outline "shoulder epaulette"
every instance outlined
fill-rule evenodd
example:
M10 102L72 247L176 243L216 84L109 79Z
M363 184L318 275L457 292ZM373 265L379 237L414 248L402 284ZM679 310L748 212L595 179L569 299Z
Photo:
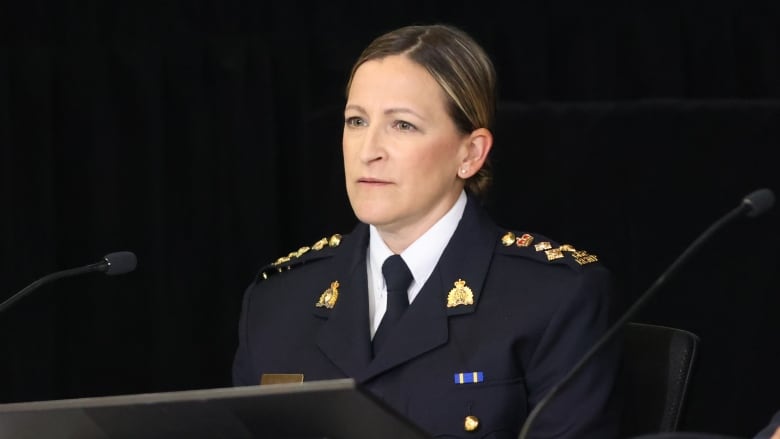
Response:
M579 250L570 244L559 244L541 235L519 232L507 231L500 239L501 245L498 247L504 249L502 253L527 257L545 263L550 263L565 264L577 269L582 266L593 263L598 262L597 256L580 249Z
M263 267L258 276L258 280L264 280L273 274L282 272L311 261L331 256L334 249L341 243L342 235L338 234L334 234L329 238L325 236L310 246L304 246L284 256L278 258L273 262Z

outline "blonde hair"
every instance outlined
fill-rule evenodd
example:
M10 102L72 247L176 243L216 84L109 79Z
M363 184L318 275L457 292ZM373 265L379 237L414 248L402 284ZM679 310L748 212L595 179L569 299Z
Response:
M393 55L403 55L426 69L443 89L447 97L448 112L459 130L465 135L479 128L491 129L494 122L496 103L496 73L492 62L482 47L464 31L450 25L435 24L433 25L411 25L388 32L374 39L363 51L352 68L346 89L348 94L356 70L365 62ZM493 179L488 159L479 172L466 180L465 187L468 191L478 196L483 196Z

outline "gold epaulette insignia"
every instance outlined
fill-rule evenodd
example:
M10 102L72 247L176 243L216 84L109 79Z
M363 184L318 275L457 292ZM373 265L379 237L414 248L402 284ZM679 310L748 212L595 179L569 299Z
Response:
M449 292L447 300L447 307L450 308L461 305L473 305L473 291L467 286L465 280L459 279L454 283L455 287Z
M315 306L318 307L324 307L330 309L334 307L338 298L339 293L338 292L339 283L336 279L336 281L332 282L329 288L324 291L319 298L319 299Z
M512 232L507 232L506 234L502 236L501 241L504 246L508 246L512 245L515 241L515 234Z
M303 246L296 251L291 252L286 256L282 256L275 261L270 265L278 266L290 261L291 260L300 257L311 250L320 251L327 245L330 247L336 247L340 244L341 236L340 234L335 234L328 238L323 238L314 243L311 247L307 246Z
M598 258L594 255L590 254L585 251L579 251L570 244L563 244L557 248L545 250L548 260L553 260L565 257L563 252L568 252L579 265L584 265L590 263L597 262Z
M270 266L275 267L277 272L281 272L285 269L289 270L292 266L282 266L285 264L302 256L312 250L317 251L321 250L327 246L330 247L337 247L340 243L342 236L339 234L333 234L330 238L324 237L310 246L304 246L295 251L289 253L288 255L280 257L270 264ZM260 276L264 279L268 279L268 273L264 270Z
M526 247L530 245L533 241L534 240L533 236L527 233L526 233L516 239L516 245L519 247Z
M591 263L599 261L596 255L589 254L585 251L576 251L572 253L572 255L578 264L583 265Z
M576 250L572 245L568 244L564 244L556 248L545 250L545 253L548 259L548 260L552 260L559 259L564 257L564 252L575 252Z
M328 243L328 238L324 237L323 238L319 240L312 245L312 249L318 251L325 247Z
M544 257L540 255L532 257L543 260L552 261L558 261L555 263L567 263L571 266L576 266L571 263L572 260L581 266L599 261L597 256L590 254L586 251L578 250L571 244L555 244L551 241L540 235L534 236L528 233L507 231L500 238L501 244L505 247L513 247L512 243L519 248L527 248L532 246L536 252L544 252ZM516 254L524 254L528 256L535 255L537 253L526 253L520 252ZM534 244L535 239L539 238L541 241Z
M547 241L545 241L534 245L534 247L537 252L542 251L548 250L552 248L551 243Z
M564 257L562 250L560 248L556 248L552 249L544 250L547 257L548 261L559 259Z

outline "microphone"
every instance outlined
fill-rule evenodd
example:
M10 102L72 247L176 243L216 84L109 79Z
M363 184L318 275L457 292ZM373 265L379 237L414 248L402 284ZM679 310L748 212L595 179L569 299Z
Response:
M26 295L43 285L55 280L67 277L79 275L92 272L103 272L107 275L118 275L133 271L136 267L137 263L137 259L134 253L127 251L121 251L108 254L100 261L86 266L58 271L45 276L35 281L0 304L0 312L4 311L14 303Z
M742 206L744 206L748 209L746 213L748 217L754 218L762 214L768 210L774 205L775 199L773 192L770 189L764 188L755 191L743 198L742 202Z
M554 397L600 349L610 341L614 336L638 311L668 278L678 270L680 266L716 232L728 223L743 215L753 218L765 213L774 205L775 197L772 191L766 187L754 191L744 197L740 204L714 223L686 248L683 252L656 280L636 301L602 336L581 358L557 384L549 390L534 408L526 419L519 434L518 439L525 439L539 413Z

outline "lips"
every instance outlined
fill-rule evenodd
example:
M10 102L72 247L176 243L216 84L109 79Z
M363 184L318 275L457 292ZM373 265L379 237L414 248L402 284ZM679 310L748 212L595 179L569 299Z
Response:
M360 178L358 179L358 183L368 184L375 185L380 185L391 184L391 182L389 181L379 179L375 178L371 178L363 177L365 178Z

